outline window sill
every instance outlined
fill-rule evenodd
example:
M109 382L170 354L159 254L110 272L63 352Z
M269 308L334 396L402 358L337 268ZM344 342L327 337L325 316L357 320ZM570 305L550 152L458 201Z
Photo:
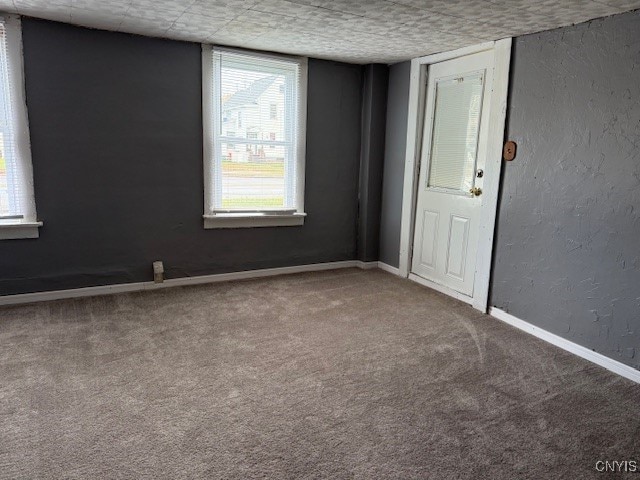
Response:
M0 221L0 240L35 238L39 238L39 229L44 223L35 221L33 222L26 221L12 222L6 222Z
M236 228L270 227L281 226L298 226L303 225L306 214L298 212L294 213L278 214L253 212L251 213L223 213L207 215L203 215L205 229Z

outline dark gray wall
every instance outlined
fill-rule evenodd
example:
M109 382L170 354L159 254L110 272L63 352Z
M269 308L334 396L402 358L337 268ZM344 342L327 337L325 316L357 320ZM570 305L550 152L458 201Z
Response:
M39 239L0 241L0 295L125 282L151 280L151 261L164 260L168 278L250 269L356 259L356 241L362 71L360 66L310 59L309 64L305 208L308 214L305 226L230 230L203 230L203 193L200 45L80 28L52 22L23 19L23 32L26 87L32 146L36 200L39 218L45 221Z
M640 367L640 14L636 12L594 21L577 26L519 38L515 42L512 72L508 135L519 144L518 158L505 166L502 197L500 202L491 303L537 326L635 367Z
M384 164L384 170L381 207L380 248L380 261L395 267L399 267L399 251L403 185L409 96L410 62L404 62L390 66L389 77Z
M358 248L358 259L366 262L379 260L380 217L382 189L383 167L385 152L385 133L388 80L389 73L387 65L371 64L364 68L361 139L361 149L359 189Z

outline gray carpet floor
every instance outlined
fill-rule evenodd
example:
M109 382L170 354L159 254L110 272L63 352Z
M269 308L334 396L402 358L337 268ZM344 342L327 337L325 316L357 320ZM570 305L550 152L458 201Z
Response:
M356 479L467 478L479 479L604 478L594 470L597 460L640 460L640 386L521 332L448 297L383 272L351 269L0 308L0 478L225 478Z

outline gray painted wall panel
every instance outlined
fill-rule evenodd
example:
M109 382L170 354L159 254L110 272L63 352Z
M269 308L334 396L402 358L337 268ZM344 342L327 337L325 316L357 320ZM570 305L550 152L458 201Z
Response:
M385 131L389 68L385 65L371 64L364 67L361 146L359 198L358 247L358 259L367 262L379 260L380 219L382 188L383 168L385 153Z
M508 136L519 144L518 158L505 166L497 232L491 302L519 318L632 366L640 367L640 13L636 12L594 21L577 26L519 38L515 40L509 112Z
M394 267L399 267L399 250L403 184L409 95L410 62L404 62L390 66L389 77L386 129L386 136L381 211L380 246L380 260L385 263Z
M147 280L152 278L151 261L163 259L168 278L252 269L356 259L356 242L362 70L360 66L311 59L309 63L306 186L306 210L309 215L303 227L218 230L202 229L203 191L200 45L82 28L26 18L23 22L26 88L31 134L38 215L44 222L40 239L0 241L0 295Z

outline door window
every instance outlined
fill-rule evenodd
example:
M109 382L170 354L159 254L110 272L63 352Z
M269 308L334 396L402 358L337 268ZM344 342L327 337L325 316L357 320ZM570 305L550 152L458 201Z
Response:
M431 152L430 171L428 177L428 187L438 187L467 193L473 185L475 171L483 91L483 73L475 73L460 77L438 80L435 87L435 100Z

